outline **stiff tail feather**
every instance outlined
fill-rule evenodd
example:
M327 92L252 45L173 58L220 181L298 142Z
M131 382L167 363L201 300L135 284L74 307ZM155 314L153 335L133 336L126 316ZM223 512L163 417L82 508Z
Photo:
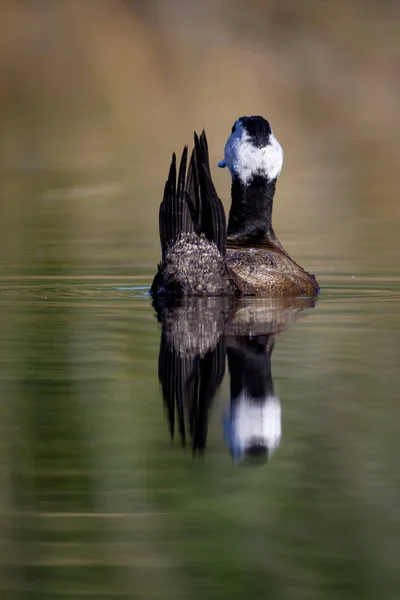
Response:
M188 149L185 145L182 155L177 180L176 155L173 154L167 181L165 185L163 201L160 206L159 217L159 223L160 239L163 259L169 246L178 238L181 233L203 233L207 239L215 243L221 254L225 255L226 245L226 219L223 205L217 194L211 177L209 163L208 146L205 131L200 136L194 133L194 146L187 171Z

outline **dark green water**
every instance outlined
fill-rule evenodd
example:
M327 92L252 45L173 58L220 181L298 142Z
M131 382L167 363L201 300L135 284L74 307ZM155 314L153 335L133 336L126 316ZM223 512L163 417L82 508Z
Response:
M315 307L305 311L278 336L272 358L272 375L282 408L282 441L269 462L259 466L237 466L232 459L223 436L223 417L229 405L229 376L228 371L210 410L206 451L202 457L193 457L190 444L184 449L177 438L171 445L157 374L160 328L146 291L149 280L38 279L1 281L1 413L0 460L1 468L0 525L2 598L246 598L374 598L397 599L400 589L398 559L400 548L399 401L400 367L400 296L397 278L355 278L344 276L329 279Z

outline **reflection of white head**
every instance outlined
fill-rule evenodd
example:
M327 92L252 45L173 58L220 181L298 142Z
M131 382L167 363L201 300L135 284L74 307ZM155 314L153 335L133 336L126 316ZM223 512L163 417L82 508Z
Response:
M228 167L232 177L238 177L244 185L248 184L254 176L258 175L271 181L279 176L283 163L283 150L273 133L268 121L260 117L240 117L235 123L225 146L224 159L217 166Z
M279 398L275 396L268 396L264 398L253 399L242 393L236 400L234 411L232 418L232 430L235 445L241 455L254 446L264 446L268 451L269 457L279 445L282 431L281 426L281 407Z

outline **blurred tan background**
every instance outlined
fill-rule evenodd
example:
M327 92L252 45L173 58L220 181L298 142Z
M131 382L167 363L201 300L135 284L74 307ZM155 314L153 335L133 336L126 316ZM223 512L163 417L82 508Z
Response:
M400 3L387 0L342 1L248 0L163 1L117 0L1 1L0 6L0 154L1 267L4 275L113 275L150 277L159 257L157 213L172 150L180 151L183 144L191 142L193 129L207 128L215 183L228 210L230 187L228 173L215 167L235 118L258 113L268 118L286 153L275 205L275 228L292 255L323 279L335 274L393 274L398 265L400 206L398 202L400 49Z

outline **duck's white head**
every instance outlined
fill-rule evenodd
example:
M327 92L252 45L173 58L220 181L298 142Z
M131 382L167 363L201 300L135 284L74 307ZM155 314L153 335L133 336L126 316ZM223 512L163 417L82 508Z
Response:
M270 182L278 177L282 169L284 152L273 133L268 121L259 116L237 118L232 128L232 132L225 145L224 159L217 165L222 168L227 166L233 178L238 177L245 186L256 176L266 177Z

